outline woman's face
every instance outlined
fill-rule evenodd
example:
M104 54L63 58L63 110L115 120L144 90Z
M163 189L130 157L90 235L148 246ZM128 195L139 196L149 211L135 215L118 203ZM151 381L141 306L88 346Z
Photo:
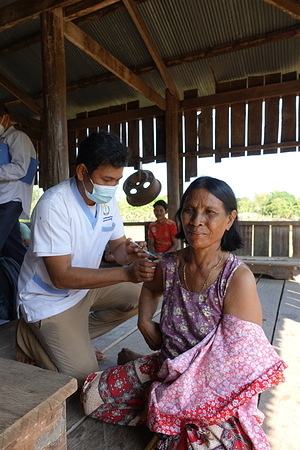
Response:
M207 190L202 188L191 190L184 203L181 215L182 226L186 240L192 248L207 248L215 244L219 247L222 238L225 231L229 230L237 214L235 210L229 214L225 211L223 203L216 197Z

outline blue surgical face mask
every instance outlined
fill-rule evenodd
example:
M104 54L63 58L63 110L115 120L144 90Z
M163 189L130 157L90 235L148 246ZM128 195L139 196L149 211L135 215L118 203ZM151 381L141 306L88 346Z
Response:
M93 189L92 193L89 193L86 188L83 181L82 182L85 190L85 194L87 198L88 198L92 201L100 204L104 204L109 202L114 196L117 188L117 185L113 186L107 185L100 185L93 183L93 182L89 176L91 182L93 185Z

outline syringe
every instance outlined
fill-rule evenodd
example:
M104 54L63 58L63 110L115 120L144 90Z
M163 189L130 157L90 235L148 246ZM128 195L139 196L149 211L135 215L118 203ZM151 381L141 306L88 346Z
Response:
M142 250L147 254L149 259L152 261L157 260L157 257L152 253L147 250L146 250L141 246L139 244L132 240L129 241L132 243Z

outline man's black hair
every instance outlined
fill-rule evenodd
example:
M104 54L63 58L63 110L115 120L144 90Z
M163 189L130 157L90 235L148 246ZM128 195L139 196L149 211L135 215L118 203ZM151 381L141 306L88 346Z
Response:
M101 131L92 133L81 142L79 146L79 149L76 161L76 166L82 163L86 166L89 175L101 165L111 166L115 168L125 167L127 165L128 153L127 147L121 143L119 137L115 134L104 131Z
M7 107L3 104L0 104L0 116L1 116L5 114L9 114Z

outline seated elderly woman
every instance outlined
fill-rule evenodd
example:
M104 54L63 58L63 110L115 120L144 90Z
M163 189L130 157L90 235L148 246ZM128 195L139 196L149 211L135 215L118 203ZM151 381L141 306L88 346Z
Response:
M179 232L178 238L184 239L187 245L180 250L165 254L158 264L154 279L144 283L140 297L138 325L149 347L157 352L147 356L138 356L126 348L118 358L126 363L90 375L85 382L82 393L82 399L86 414L100 421L124 425L138 425L144 423L157 435L156 449L270 449L269 444L261 426L263 415L257 408L258 394L272 386L284 381L283 371L286 366L270 345L262 329L262 312L254 276L248 267L232 252L243 245L237 227L237 204L233 191L224 181L209 177L200 177L191 183L183 196L176 217ZM159 325L152 319L162 294L163 302Z

